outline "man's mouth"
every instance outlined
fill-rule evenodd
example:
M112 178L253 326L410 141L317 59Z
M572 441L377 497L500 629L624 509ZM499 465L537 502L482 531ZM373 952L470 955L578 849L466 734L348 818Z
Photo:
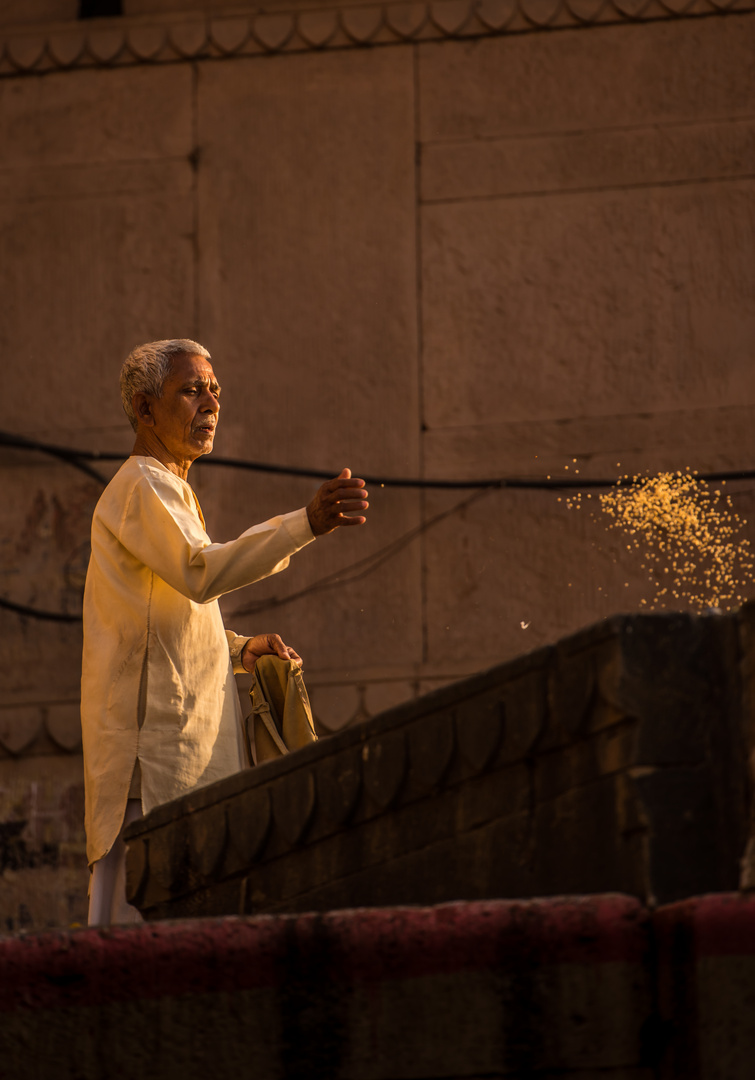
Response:
M201 434L214 434L215 426L216 426L214 422L206 421L201 424L195 426L194 431Z

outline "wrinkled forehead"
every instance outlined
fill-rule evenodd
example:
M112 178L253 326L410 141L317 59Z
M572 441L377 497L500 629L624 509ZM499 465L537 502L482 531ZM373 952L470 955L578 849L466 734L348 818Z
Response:
M186 383L199 382L211 385L217 385L217 380L210 360L206 357L184 353L174 355L171 365L169 380L176 383Z

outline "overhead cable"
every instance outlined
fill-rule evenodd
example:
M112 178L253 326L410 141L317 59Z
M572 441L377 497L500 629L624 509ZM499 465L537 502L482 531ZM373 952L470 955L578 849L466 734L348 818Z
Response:
M418 536L444 519L464 508L481 496L496 490L548 490L612 488L621 482L631 484L635 480L627 477L609 480L572 477L506 477L461 480L384 477L365 475L361 478L371 486L420 489L473 490L475 494L406 533L372 555L318 581L291 595L247 605L239 609L235 614L249 614L290 603L314 592L342 585L366 576L405 547ZM0 431L0 445L24 451L46 454L76 468L103 486L109 481L87 462L124 461L126 454L107 451L91 451L59 446ZM333 479L333 470L304 468L214 456L199 457L195 464L316 479ZM42 620L73 623L81 621L81 615L49 611L22 604L0 597L0 607L20 615ZM695 479L708 482L755 479L755 470L729 470L695 475Z
M362 474L365 483L376 486L422 489L447 489L466 490L496 488L518 490L555 490L579 488L613 488L620 478L596 479L569 477L501 477L458 479L409 478L366 475ZM86 464L90 461L124 461L128 454L120 452L81 450L32 440L22 436L0 431L0 445L47 454L78 468L103 484L108 481L94 469ZM220 467L325 480L334 478L334 470L307 468L212 455L199 457L194 464L203 467ZM717 472L695 474L695 478L702 481L743 480L755 479L755 470L730 470Z

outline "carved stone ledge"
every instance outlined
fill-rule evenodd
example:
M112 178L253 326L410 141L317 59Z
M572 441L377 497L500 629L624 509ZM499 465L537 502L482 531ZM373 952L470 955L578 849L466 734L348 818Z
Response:
M7 757L12 758L79 754L81 750L81 730L79 702L54 702L45 705L25 704L6 706L0 709L0 758Z
M159 808L129 828L127 838L135 845L129 889L147 918L310 909L392 903L433 903L460 897L520 896L617 889L666 902L693 893L737 887L738 861L746 843L748 794L742 727L739 630L753 620L747 611L737 616L650 615L618 617L557 644L395 708L285 758L246 771Z
M272 14L252 10L223 17L184 15L152 20L147 18L92 21L92 25L59 24L31 32L29 28L8 29L0 34L0 77L87 67L107 67L332 49L337 49L494 35L732 13L754 10L755 0L507 0L428 0L422 2L348 6L343 4L322 10L297 10Z

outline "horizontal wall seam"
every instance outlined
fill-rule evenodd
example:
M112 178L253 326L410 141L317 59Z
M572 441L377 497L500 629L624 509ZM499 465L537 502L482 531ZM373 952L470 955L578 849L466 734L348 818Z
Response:
M445 198L423 199L422 206L431 206L487 202L496 202L515 199L545 198L558 197L565 198L587 194L665 188L682 187L720 183L737 183L755 179L755 174L748 172L702 177L683 177L667 180L650 180L633 184L623 184L584 186L577 188L550 188L534 190L523 189L510 192L475 195L463 195Z

